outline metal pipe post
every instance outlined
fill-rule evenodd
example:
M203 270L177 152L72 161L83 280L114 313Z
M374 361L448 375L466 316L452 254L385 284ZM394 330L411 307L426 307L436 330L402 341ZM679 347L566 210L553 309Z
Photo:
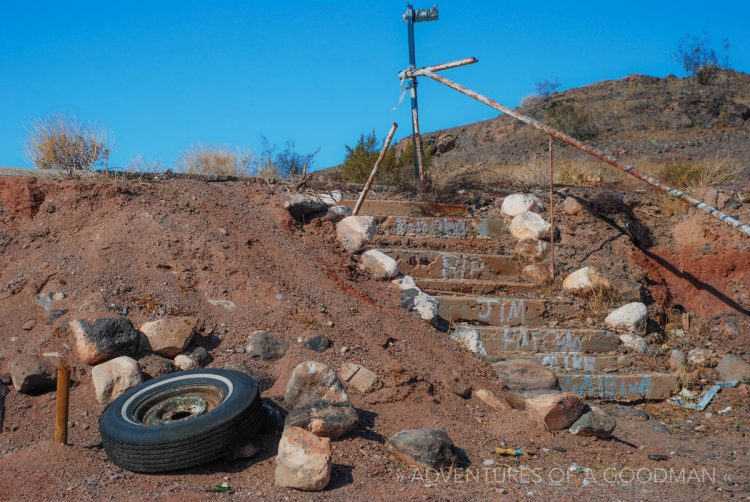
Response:
M57 369L56 413L55 430L55 441L64 445L67 444L68 430L69 402L70 368L65 362L61 362Z
M415 174L415 180L421 186L424 181L421 138L419 128L417 90L417 77L412 75L409 80L411 108L412 114L413 139L412 143ZM405 15L407 23L409 51L409 69L412 70L416 68L414 30L415 12L411 4L407 4L407 10Z

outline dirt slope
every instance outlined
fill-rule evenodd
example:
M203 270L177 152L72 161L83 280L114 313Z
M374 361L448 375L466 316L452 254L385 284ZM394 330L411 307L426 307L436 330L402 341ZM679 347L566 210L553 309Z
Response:
M224 462L186 472L150 476L128 473L107 462L98 442L97 418L103 407L95 402L89 367L77 363L71 401L70 447L53 445L54 393L32 398L10 390L5 400L5 418L0 436L0 500L73 500L118 499L214 500L211 488L227 479L240 497L266 499L391 499L395 496L427 500L476 500L506 494L515 499L533 495L543 499L584 493L593 498L630 498L634 487L643 498L712 497L717 489L746 489L750 474L748 450L739 446L748 430L746 387L723 392L712 406L720 409L730 404L737 410L728 416L693 417L690 428L666 406L653 406L651 412L672 427L672 436L633 418L619 418L617 440L603 441L574 437L566 432L552 435L518 411L500 416L475 399L465 400L451 393L442 382L446 373L456 369L470 386L498 391L491 368L398 306L398 291L359 275L334 241L331 224L297 226L281 207L281 188L253 182L209 183L181 179L149 184L103 181L56 182L19 178L0 178L0 375L6 372L8 360L18 354L57 351L74 361L67 321L126 312L137 326L165 314L198 316L201 320L199 344L211 349L214 367L240 362L254 365L277 381L264 395L280 398L293 367L304 360L317 359L337 368L345 361L362 363L380 375L407 374L409 382L365 396L351 393L365 425L355 434L333 443L334 479L325 493L303 494L273 487L273 459L269 452L249 461ZM494 459L489 480L429 482L399 479L398 468L389 458L383 441L400 429L434 427L445 429L478 470L485 459ZM606 467L715 469L716 482L611 484L602 480ZM291 349L281 361L260 365L235 350L253 330L266 329L286 339ZM40 291L68 291L68 314L48 325L33 298ZM333 339L334 347L320 355L303 348L297 339L323 333ZM493 458L492 450L503 444L535 453L520 459ZM584 485L584 475L568 470L572 463L593 468L600 482ZM237 307L230 310L207 303L209 299L231 300ZM648 454L676 453L667 463L648 460ZM737 485L720 481L729 472ZM27 332L22 327L31 319L35 325ZM532 480L528 469L540 469ZM554 482L560 472L566 480Z

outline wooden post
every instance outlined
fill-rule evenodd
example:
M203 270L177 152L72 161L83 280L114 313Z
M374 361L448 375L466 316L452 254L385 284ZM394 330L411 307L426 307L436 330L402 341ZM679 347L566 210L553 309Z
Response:
M553 200L554 175L553 162L553 139L551 135L548 135L549 165L550 189L549 194L550 228L551 258L550 271L552 279L554 282L555 272L555 246L554 241L555 225L554 227L555 219Z
M378 168L388 149L398 126L398 124L394 122L386 138L378 157L358 199L352 214L356 216L358 213L374 181Z
M68 415L69 407L70 366L65 362L61 362L57 369L56 413L55 434L55 442L63 444L67 444Z

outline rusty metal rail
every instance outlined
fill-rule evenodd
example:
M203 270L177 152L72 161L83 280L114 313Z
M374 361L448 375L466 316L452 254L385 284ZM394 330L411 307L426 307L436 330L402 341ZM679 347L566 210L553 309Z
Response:
M425 76L445 85L533 127L590 155L610 165L691 205L701 211L721 221L747 236L750 236L750 225L744 224L735 218L714 207L694 198L675 188L667 185L655 178L640 171L634 166L623 163L611 156L543 123L531 117L518 112L495 101L431 71L430 69L443 69L461 66L455 62L412 70L407 70L403 73L410 78L420 76Z

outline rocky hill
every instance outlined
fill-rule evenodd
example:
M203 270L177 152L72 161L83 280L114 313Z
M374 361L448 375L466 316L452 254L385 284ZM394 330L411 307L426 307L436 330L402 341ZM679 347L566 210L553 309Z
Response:
M701 83L696 77L678 78L671 76L660 78L641 75L631 75L619 80L604 81L544 97L527 98L519 110L620 158L657 173L680 164L719 164L725 169L739 171L745 180L750 176L750 75L730 70L720 70L706 83ZM489 170L506 170L531 165L546 152L547 138L540 132L507 116L500 116L493 119L429 133L424 136L425 148L433 152L433 173L440 177L459 172L479 173ZM583 154L557 141L556 156L562 165L572 162L590 162Z

